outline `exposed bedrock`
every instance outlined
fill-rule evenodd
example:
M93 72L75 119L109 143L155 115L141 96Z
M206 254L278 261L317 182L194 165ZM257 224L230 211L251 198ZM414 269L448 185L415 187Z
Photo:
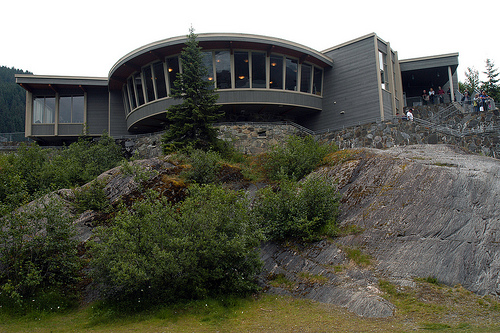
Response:
M325 172L338 179L340 190L343 194L341 215L339 221L342 225L354 224L364 228L364 232L356 236L349 236L339 239L339 244L360 246L377 260L376 268L379 272L393 278L434 277L443 283L450 285L460 284L478 294L500 294L499 278L500 260L500 161L486 157L468 154L452 146L442 145L417 145L383 150L365 150L353 159Z

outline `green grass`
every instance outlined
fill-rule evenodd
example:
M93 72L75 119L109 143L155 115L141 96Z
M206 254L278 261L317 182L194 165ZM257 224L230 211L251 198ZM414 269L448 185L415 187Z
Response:
M366 267L371 265L372 257L367 254L363 253L361 249L357 247L343 247L342 249L346 254L348 259L352 260L355 264L362 267Z
M476 296L459 287L451 288L438 286L424 282L417 282L417 288L410 289L396 286L386 281L381 281L380 290L388 290L384 294L397 308L393 317L384 319L372 319L359 317L338 306L318 303L312 301L268 294L240 299L206 300L161 307L138 314L125 316L108 309L110 313L94 304L80 309L57 314L40 314L21 317L11 317L0 313L0 333L20 332L117 332L281 332L425 332L429 331L458 332L500 332L500 311L495 306L497 302L493 298ZM483 305L478 304L479 299L483 300Z

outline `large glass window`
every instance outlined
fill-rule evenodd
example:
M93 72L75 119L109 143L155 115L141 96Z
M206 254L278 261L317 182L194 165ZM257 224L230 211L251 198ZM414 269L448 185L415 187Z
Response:
M174 89L174 82L176 79L177 75L180 71L179 62L179 60L177 56L173 57L167 58L167 66L168 78L170 89Z
M129 102L127 87L127 85L125 84L122 89L123 101L125 110L125 114L127 114L131 112L131 110Z
M143 91L142 82L140 73L136 73L135 75L134 73L134 80L136 96L137 96L138 106L142 105L145 103Z
M59 123L84 123L84 96L61 96L59 99Z
M270 88L273 89L283 89L283 56L273 55L271 55L270 60Z
M297 60L286 58L286 74L285 89L287 90L291 90L296 91L297 89L297 78L298 64Z
M146 92L147 102L150 102L155 100L155 94L153 84L153 80L151 66L147 66L143 68L142 73L144 79Z
M323 72L320 68L314 67L313 89L313 94L320 95L322 94L322 77Z
M311 66L306 64L302 64L301 67L301 78L300 91L303 92L307 93L311 93L311 82L312 68Z
M250 88L249 71L249 59L248 52L236 51L238 52L234 52L235 79L235 88Z
M266 54L264 53L252 52L252 60L251 64L252 70L252 88L266 88Z
M205 66L207 75L202 79L204 79L213 83L215 82L214 78L213 67L213 61L212 52L203 52L203 56L202 61L203 65Z
M33 123L42 123L47 124L55 122L55 106L56 102L55 97L35 97L33 103Z
M216 51L215 54L216 77L217 87L219 89L228 89L232 88L231 78L230 55L229 51Z
M133 79L131 76L128 80L127 88L129 97L130 104L132 109L135 109L137 106L137 104L134 90Z
M387 89L388 87L388 76L387 78L388 73L387 72L386 55L380 51L379 52L379 65L381 80L381 84L383 89Z
M162 62L158 62L153 64L153 70L154 80L156 87L157 94L157 98L162 98L167 97L167 90L165 78L164 67Z

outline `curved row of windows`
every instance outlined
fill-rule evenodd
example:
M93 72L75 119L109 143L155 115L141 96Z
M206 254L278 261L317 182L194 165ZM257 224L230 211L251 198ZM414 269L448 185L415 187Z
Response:
M84 95L74 95L62 96L56 95L58 96L35 96L33 99L33 116L32 121L36 124L51 124L55 123L56 117L56 110L58 110L58 123L84 123L85 101Z
M205 79L214 82L214 87L218 89L279 89L321 95L322 90L323 70L311 64L305 63L300 63L298 59L279 54L272 54L268 56L266 52L252 51L240 51L218 50L203 52L203 62L209 73ZM179 55L165 58L165 62L158 61L143 67L141 71L131 75L123 86L123 95L125 108L127 113L144 104L152 101L170 96L170 89L173 85L177 73L182 72L182 66Z

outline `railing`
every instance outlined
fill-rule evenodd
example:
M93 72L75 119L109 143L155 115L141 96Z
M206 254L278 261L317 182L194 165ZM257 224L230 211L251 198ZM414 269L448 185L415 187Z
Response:
M11 142L16 142L31 141L30 139L25 137L25 132L13 132L11 133L0 133L0 143Z

